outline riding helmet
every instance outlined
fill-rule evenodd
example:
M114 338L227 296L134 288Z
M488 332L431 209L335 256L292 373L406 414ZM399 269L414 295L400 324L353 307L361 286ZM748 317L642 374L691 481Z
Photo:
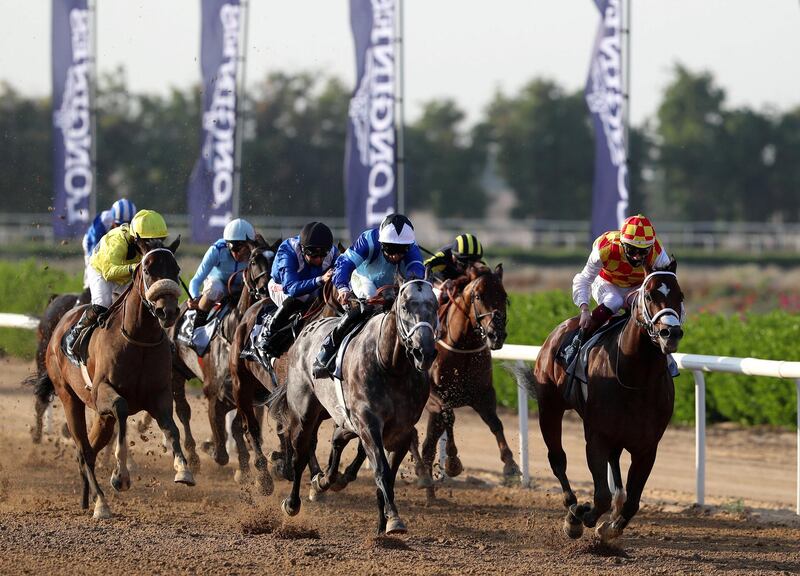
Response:
M483 251L482 246L478 239L473 234L464 234L457 236L452 246L452 254L460 259L466 259L477 260L483 258Z
M319 248L330 250L333 244L333 235L329 227L323 223L314 221L306 224L303 228L300 234L300 243L302 247Z
M415 243L415 235L413 226L408 218L401 214L390 214L384 218L379 227L379 241L383 244L392 244L409 245Z
M158 238L165 238L168 234L167 226L163 217L157 212L145 209L137 212L131 221L130 228L136 237L145 239Z
M654 245L655 241L655 232L651 222L648 218L640 214L626 218L620 230L620 239L621 243L630 245L639 248L648 248Z
M252 225L244 219L238 218L228 223L225 227L223 233L223 239L228 242L243 241L255 241L255 231Z

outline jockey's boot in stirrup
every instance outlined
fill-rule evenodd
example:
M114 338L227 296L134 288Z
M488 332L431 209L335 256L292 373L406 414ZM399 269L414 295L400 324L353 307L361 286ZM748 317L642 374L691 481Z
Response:
M296 312L303 308L304 303L296 298L289 297L280 305L270 318L262 336L258 341L258 346L261 351L268 353L269 344L272 337L283 328L289 324L289 321Z
M77 351L76 346L78 338L82 331L96 323L101 315L108 311L107 307L97 304L92 304L85 310L77 323L72 327L65 340L65 346L73 355L77 355Z
M196 309L191 328L191 335L193 335L196 329L206 324L208 319L209 312L198 308Z
M360 320L362 316L362 311L358 308L353 308L346 313L328 336L324 340L320 351L314 362L313 371L315 378L331 377L332 366L330 366L342 341L347 334Z

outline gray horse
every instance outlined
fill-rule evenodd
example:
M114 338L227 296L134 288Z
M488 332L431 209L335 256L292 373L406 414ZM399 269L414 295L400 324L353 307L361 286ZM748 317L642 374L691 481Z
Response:
M430 386L428 371L436 356L435 339L437 320L437 300L430 283L416 278L401 285L390 311L373 316L350 343L343 361L341 388L331 379L314 379L311 367L325 337L338 319L322 319L307 325L289 352L287 383L276 390L270 401L270 413L290 439L295 452L293 485L290 495L282 503L283 512L291 516L299 513L301 502L299 493L302 474L315 445L319 426L323 420L332 416L336 423L332 441L332 450L327 470L313 479L313 484L323 492L336 483L341 452L349 441L358 437L375 473L378 508L378 533L403 533L407 530L394 504L394 485L397 472L415 435L415 426L427 402ZM385 450L391 452L388 461Z

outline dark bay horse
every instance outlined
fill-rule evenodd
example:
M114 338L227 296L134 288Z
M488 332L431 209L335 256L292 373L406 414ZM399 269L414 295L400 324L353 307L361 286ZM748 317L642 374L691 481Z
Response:
M157 422L171 444L174 458L175 482L193 485L194 480L180 446L179 432L172 418L173 406L171 387L172 351L164 329L175 322L178 312L177 300L180 290L178 283L179 267L173 255L180 241L176 240L169 248L156 248L143 254L129 288L113 305L103 326L96 329L89 342L89 360L86 366L77 367L68 360L61 350L62 337L84 311L80 307L66 313L53 332L46 354L47 373L40 375L36 395L49 397L54 390L62 401L69 429L78 449L78 460L83 486L81 504L84 509L88 508L90 487L95 497L94 518L110 517L110 511L94 472L96 455L111 439L116 421L119 429L115 450L117 465L111 477L112 487L118 491L129 490L131 482L127 464L127 416L145 409ZM87 435L85 415L86 405L98 413L91 430Z
M496 438L504 466L503 475L507 482L519 481L520 472L505 438L502 424L497 415L497 400L493 385L491 351L501 348L505 340L508 297L502 283L503 267L499 264L493 271L485 266L470 266L465 277L456 281L449 293L450 299L439 309L440 331L437 345L438 355L431 368L431 401L428 405L427 431L422 450L422 469L418 469L420 484L426 487L430 498L435 497L435 489L431 477L432 465L436 454L437 442L443 431L447 432L446 452L447 456L446 473L452 477L459 475L463 468L458 457L453 430L455 417L452 409L464 406L471 406L487 425Z
M236 408L232 394L232 385L229 366L229 354L232 340L239 322L248 308L255 302L267 296L267 286L272 263L279 241L272 245L268 244L261 235L256 235L256 241L246 268L242 272L243 288L235 306L223 319L216 336L212 339L207 352L202 358L186 343L176 337L177 323L168 331L174 343L176 356L174 365L172 382L177 414L183 425L186 437L185 445L190 455L190 465L194 465L191 454L197 459L189 423L192 412L185 397L185 385L188 378L195 377L203 382L203 393L208 403L208 416L213 440L207 448L213 460L220 465L227 464L229 457L226 446L225 415ZM232 434L237 447L237 452L247 454L247 448L243 437L242 418L238 415L233 421ZM180 316L186 312L186 304L181 307Z
M630 316L626 322L604 334L590 353L587 368L588 383L585 389L585 404L579 411L584 423L587 461L594 483L594 503L578 505L566 474L567 459L561 443L563 413L570 408L563 399L562 388L566 381L565 367L556 357L564 336L577 327L578 317L563 322L548 337L541 349L532 378L527 370L518 367L515 371L519 382L535 392L538 403L540 428L547 447L550 465L563 490L563 504L568 510L564 523L564 532L571 538L580 538L584 526L593 528L601 516L612 508L612 495L607 482L607 466L611 467L615 488L611 518L597 527L596 532L604 543L618 538L639 509L641 495L655 461L658 444L673 414L674 388L667 364L667 354L675 352L683 335L683 295L675 273L677 265L674 258L665 270L649 270L640 288L632 293ZM624 490L619 461L623 450L627 450L632 458Z
M26 383L35 383L38 378L38 374L43 374L46 370L45 360L47 348L54 329L66 312L77 306L89 303L91 299L89 290L85 289L80 293L68 293L51 296L47 306L40 319L37 329L36 374L26 379ZM44 414L50 404L48 399L42 400L36 396L35 409L35 423L31 431L32 441L37 444L41 442Z
M378 508L378 533L404 533L406 529L394 503L394 485L397 472L416 433L415 426L428 399L430 388L428 371L436 356L435 337L437 321L437 301L430 282L414 279L400 285L391 310L372 317L352 340L343 361L341 386L329 378L315 379L312 374L312 365L324 339L338 320L332 318L318 320L307 325L287 354L289 368L286 384L278 388L270 399L270 414L279 424L279 429L288 435L294 450L294 475L291 493L282 503L282 510L288 515L298 514L301 504L299 493L302 474L312 454L321 422L331 416L336 421L328 470L313 479L313 484L324 491L336 483L342 450L350 440L357 437L374 470Z

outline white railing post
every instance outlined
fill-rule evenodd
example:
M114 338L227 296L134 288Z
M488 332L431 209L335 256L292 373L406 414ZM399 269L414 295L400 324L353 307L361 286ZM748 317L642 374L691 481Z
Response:
M528 398L526 390L522 386L518 386L518 405L519 427L519 453L522 476L521 482L523 487L530 487L531 481L529 468L528 447Z
M699 505L704 505L705 471L705 420L706 416L705 403L705 381L703 372L696 369L693 373L695 385L695 411L696 433L695 443L696 445L695 464L696 468L696 503Z

